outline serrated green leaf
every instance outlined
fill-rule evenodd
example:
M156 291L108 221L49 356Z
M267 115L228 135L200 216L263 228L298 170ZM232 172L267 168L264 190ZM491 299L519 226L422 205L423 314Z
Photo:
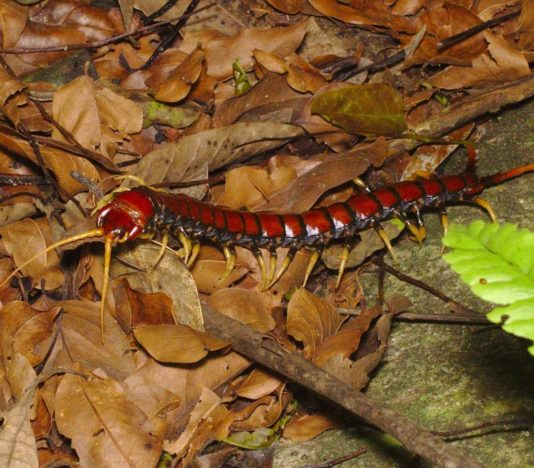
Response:
M404 115L404 104L401 94L394 88L385 84L362 84L344 87L327 91L313 98L311 106L312 113L321 115L324 119L348 132L363 135L398 135L408 128Z
M534 340L534 233L511 224L487 224L479 220L467 226L452 225L443 240L444 245L454 250L443 257L455 272L469 285L474 294L488 301L509 306L496 308L486 316L497 324L504 320L503 329L508 332L521 337ZM534 355L534 346L530 346L528 351Z

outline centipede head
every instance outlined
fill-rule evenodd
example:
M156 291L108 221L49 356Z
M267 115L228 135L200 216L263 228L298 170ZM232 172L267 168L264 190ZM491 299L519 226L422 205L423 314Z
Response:
M134 239L144 232L150 219L154 216L155 212L153 203L147 195L141 191L131 190L116 193L111 200L97 211L97 226L103 230L103 236L106 238L111 238L114 242L121 243Z

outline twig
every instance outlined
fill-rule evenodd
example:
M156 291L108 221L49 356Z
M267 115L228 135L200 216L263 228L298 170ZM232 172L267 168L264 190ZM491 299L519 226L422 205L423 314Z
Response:
M520 14L522 8L519 8L511 12L479 24L473 27L455 35L449 37L445 39L437 44L437 50L440 52L450 47L466 40L480 32L488 28L495 26L516 16Z
M464 305L459 303L435 288L422 281L405 274L385 263L382 258L377 257L370 260L374 264L396 277L400 280L406 282L426 291L445 302L453 306L453 310L457 310L459 309L476 316L480 316L480 314L472 309Z
M528 419L518 418L519 419L501 420L494 420L470 427L451 431L432 431L432 434L449 439L453 438L457 439L460 436L467 436L469 433L481 431L485 429L489 429L489 431L485 431L485 433L490 432L495 432L501 430L501 431L508 430L506 431L515 430L527 430L532 427L533 421ZM505 429L503 426L512 426Z
M306 465L306 468L330 468L344 462L349 461L362 455L367 452L367 448L361 448L346 455L338 457L323 463L318 464Z
M192 15L200 0L192 0L187 7L184 13L181 17L176 23L173 28L167 36L162 39L160 43L152 54L149 58L138 70L143 70L148 69L161 54L172 45L177 38L180 33L180 30L183 26L187 18Z
M379 402L356 390L298 354L289 352L281 358L262 346L264 335L229 317L203 305L204 324L207 332L219 338L230 341L234 350L252 360L314 392L325 399L338 405L352 414L361 418L396 438L410 450L425 459L439 466L450 468L479 468L483 466L427 431L419 428L410 420L386 407L383 403Z
M432 314L420 313L402 312L394 316L394 320L428 322L434 323L465 324L487 326L493 324L487 318L480 314L474 315L463 315L441 314ZM336 308L336 311L341 314L357 316L361 314L361 311L357 309L343 308Z
M55 46L39 48L25 48L21 47L15 48L0 48L0 54L26 54L33 53L56 52L64 52L84 49L99 48L128 38L147 34L160 27L169 25L185 17L185 18L191 14L185 14L180 17L146 26L133 31L97 41L89 43L78 43L61 46ZM196 13L203 11L215 5L215 3L211 3L194 12Z
M19 174L0 173L0 184L5 185L13 186L28 185L46 185L50 183L47 180L40 176Z

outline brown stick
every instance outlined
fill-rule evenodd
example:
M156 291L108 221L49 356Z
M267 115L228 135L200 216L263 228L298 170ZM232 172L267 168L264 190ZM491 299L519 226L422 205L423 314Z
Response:
M286 352L280 348L280 353L264 345L266 336L229 317L203 306L203 316L207 332L217 337L231 342L234 350L275 372L313 391L325 399L336 404L396 438L410 450L425 459L439 466L450 468L481 468L482 465L457 450L429 432L419 428L410 420L385 407L383 403L377 401L356 390L304 358L300 354Z

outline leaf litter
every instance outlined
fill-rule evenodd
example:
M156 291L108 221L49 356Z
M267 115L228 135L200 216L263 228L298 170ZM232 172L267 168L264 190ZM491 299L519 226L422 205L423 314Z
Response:
M235 209L298 212L348 198L358 188L350 182L371 168L376 181L384 163L393 181L432 171L458 146L425 144L411 156L398 138L441 119L448 125L427 136L466 139L474 127L460 118L464 102L473 118L487 111L486 103L469 95L504 86L499 106L528 98L533 89L514 93L514 85L530 78L534 49L531 2L415 2L269 1L265 4L227 2L219 5L183 0L164 9L165 1L108 2L107 7L70 0L41 3L0 0L0 16L4 38L0 71L0 102L3 112L0 134L0 175L2 182L0 277L4 278L57 239L58 226L67 227L67 235L82 229L105 191L143 184L162 186ZM349 254L348 271L336 291L329 271L338 268L342 245L328 246L307 290L301 288L310 254L300 250L286 272L273 287L265 291L257 261L248 249L238 249L236 270L221 282L226 263L219 249L205 244L190 272L175 254L166 250L156 264L160 248L141 241L114 251L111 286L104 299L101 246L86 241L44 254L22 268L17 279L1 285L0 406L3 420L1 460L11 460L11 466L32 466L79 462L83 466L154 466L165 456L184 466L206 458L204 449L215 440L248 449L265 448L281 436L299 442L342 424L326 412L293 407L293 386L231 350L231 344L203 332L202 304L206 304L264 334L288 352L299 352L357 390L364 388L386 349L392 317L407 305L400 297L383 307L367 307L358 285L359 266L384 244L373 231L363 231ZM521 12L444 50L439 42L521 6ZM169 42L169 30L153 27L158 20L178 24L182 34ZM342 316L333 304L361 308L358 316ZM44 177L34 188L18 183L23 175ZM237 90L231 74L235 68L248 89ZM402 229L394 222L385 225L389 238L396 237ZM383 65L396 50L405 55L404 61ZM102 339L98 301L106 301ZM278 269L288 249L277 249ZM178 18L191 7L191 18Z

